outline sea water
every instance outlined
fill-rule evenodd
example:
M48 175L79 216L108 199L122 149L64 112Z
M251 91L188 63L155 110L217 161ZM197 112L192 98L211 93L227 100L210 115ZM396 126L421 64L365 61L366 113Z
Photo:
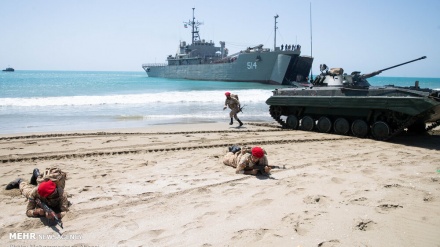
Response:
M269 112L269 107L264 103L272 94L272 90L283 86L246 82L229 82L207 81L155 78L148 77L145 72L90 72L68 71L18 71L0 73L0 134L11 134L18 133L115 129L120 128L138 128L158 124L179 124L190 123L223 122L228 125L229 119L229 110L223 111L226 91L239 95L240 100L244 107L243 112L238 115L245 122L267 122L272 121ZM378 86L392 84L399 86L413 86L416 79L422 88L440 88L440 78L373 77L368 80L373 85Z

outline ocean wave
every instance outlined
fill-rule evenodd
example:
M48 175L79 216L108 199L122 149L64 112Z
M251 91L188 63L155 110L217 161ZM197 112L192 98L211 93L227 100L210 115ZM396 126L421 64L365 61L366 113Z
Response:
M115 105L120 104L124 105L135 104L177 103L209 103L211 102L217 104L225 101L224 91L215 90L217 91L180 91L153 93L131 94L92 96L71 96L49 97L15 98L0 98L0 107L15 106L25 107L46 106L73 106L96 105ZM240 90L233 92L239 95L240 101L245 102L263 102L273 94L270 90L253 89L251 90Z

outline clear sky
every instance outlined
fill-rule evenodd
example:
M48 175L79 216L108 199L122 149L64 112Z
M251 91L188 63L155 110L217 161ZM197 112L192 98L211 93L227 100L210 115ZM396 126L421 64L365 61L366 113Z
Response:
M56 0L37 1L33 0L7 1L3 0L0 6L0 68L11 66L18 70L75 70L98 71L142 71L142 63L164 62L168 54L175 54L180 40L189 42L191 38L190 28L185 29L183 22L192 19L192 8L195 7L195 18L204 23L200 28L201 39L214 41L218 45L219 41L224 41L231 54L247 47L261 44L273 49L274 35L274 16L278 13L277 45L299 43L302 47L302 55L314 55L313 74L319 73L319 64L324 63L331 67L341 67L349 73L355 70L367 73L424 56L429 58L385 72L380 76L433 77L440 77L440 0L434 0L291 0L272 1L266 0L226 0L218 1L196 0L78 0L74 1ZM312 7L312 25L310 25L310 3Z

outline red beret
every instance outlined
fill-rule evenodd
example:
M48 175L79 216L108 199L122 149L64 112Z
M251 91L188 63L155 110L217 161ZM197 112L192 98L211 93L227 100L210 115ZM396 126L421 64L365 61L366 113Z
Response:
M225 94L226 96L230 96L231 93L229 92L225 92Z
M48 180L48 181L43 182L39 184L38 189L38 193L41 197L45 198L49 196L54 192L56 188L56 185L52 180Z
M264 152L262 148L257 146L253 148L252 149L252 155L258 158L262 158L264 156Z

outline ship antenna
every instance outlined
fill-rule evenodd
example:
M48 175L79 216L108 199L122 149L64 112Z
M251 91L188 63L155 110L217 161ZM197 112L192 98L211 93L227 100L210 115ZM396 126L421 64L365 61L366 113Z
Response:
M311 1L310 3L310 34L311 50L311 56L313 59L312 46L312 16ZM310 77L310 81L313 82L313 78L312 67L314 66L311 66ZM313 65L313 62L312 63Z
M188 25L192 27L192 43L193 45L195 41L200 41L200 37L199 34L198 27L204 23L196 21L195 22L194 12L195 8L192 8L193 12L193 16L192 21L190 19L188 22L184 22L185 28Z
M277 13L275 17L274 15L275 22L274 33L274 52L276 49L276 38L277 24L277 19L279 16Z
M191 25L192 27L192 43L194 43L195 38L195 34L194 30L195 26L194 23L195 25L195 18L194 14L195 8L192 8L193 12L193 16Z

